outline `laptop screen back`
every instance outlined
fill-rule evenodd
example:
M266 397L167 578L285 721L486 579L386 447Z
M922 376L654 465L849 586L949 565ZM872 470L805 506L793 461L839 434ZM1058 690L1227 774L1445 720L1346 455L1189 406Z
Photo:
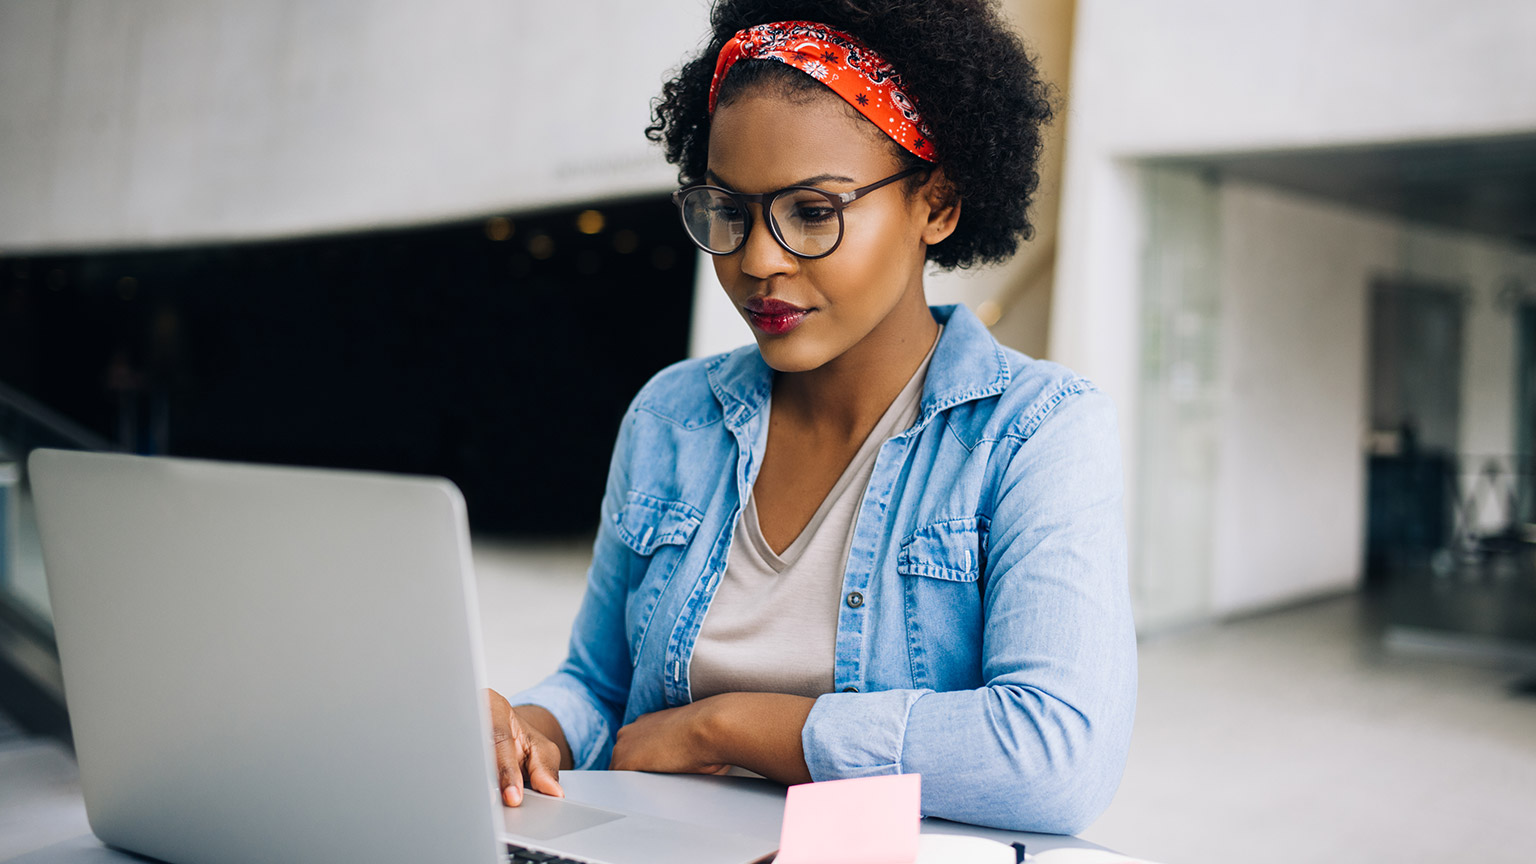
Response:
M498 861L501 814L490 757L464 502L447 480L41 450L29 462L68 703L88 814L95 834L110 844L173 862L368 861L372 864Z

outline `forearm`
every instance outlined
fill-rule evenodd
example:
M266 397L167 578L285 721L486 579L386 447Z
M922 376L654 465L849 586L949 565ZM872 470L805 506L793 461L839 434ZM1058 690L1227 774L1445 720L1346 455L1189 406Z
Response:
M547 709L536 705L518 705L513 708L520 721L546 737L558 747L560 754L560 770L572 770L574 766L573 755L559 722Z
M1075 834L1086 828L1108 805L1120 778L1129 742L1131 715L1128 707L1102 705L1080 710L1030 687L999 686L974 691L927 694L913 705L906 724L902 770L923 774L925 813L962 821L1047 833Z
M738 766L785 784L810 782L811 776L805 760L801 736L806 721L816 701L807 697L769 693L727 693L705 700L709 705L703 732L704 744L712 755L709 761Z

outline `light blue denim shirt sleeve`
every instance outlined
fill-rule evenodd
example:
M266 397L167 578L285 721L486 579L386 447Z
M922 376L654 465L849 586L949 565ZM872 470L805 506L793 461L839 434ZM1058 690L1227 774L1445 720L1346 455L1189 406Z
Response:
M839 612L833 692L818 699L801 735L807 764L816 780L905 772L922 774L924 814L1018 830L1076 834L1108 806L1124 767L1135 703L1135 646L1127 583L1118 436L1109 399L1067 369L1003 349L964 307L934 307L934 318L947 323L927 376L919 423L883 444L855 523ZM638 395L625 416L612 461L586 594L574 625L568 658L551 678L510 700L545 706L561 724L579 768L607 767L616 730L639 715L690 702L687 671L695 640L724 567L740 506L761 463L772 374L752 345L731 354L680 363L658 374Z

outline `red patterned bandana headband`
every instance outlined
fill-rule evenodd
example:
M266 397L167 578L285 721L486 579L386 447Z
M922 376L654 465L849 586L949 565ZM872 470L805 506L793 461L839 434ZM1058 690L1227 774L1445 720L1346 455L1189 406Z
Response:
M929 162L938 160L929 129L903 90L901 78L889 63L853 36L818 23L806 21L785 21L757 25L739 31L723 46L718 58L708 99L709 113L714 113L719 88L731 67L740 59L775 59L801 70L834 91L906 150Z

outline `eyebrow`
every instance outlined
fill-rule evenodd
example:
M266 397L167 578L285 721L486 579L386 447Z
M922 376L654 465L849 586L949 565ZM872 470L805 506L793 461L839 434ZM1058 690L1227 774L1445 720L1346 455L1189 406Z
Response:
M820 183L829 182L837 182L854 183L855 179L843 175L823 173L788 184L785 188L792 186L813 186ZM734 191L741 191L713 171L707 170L704 178L715 184Z

